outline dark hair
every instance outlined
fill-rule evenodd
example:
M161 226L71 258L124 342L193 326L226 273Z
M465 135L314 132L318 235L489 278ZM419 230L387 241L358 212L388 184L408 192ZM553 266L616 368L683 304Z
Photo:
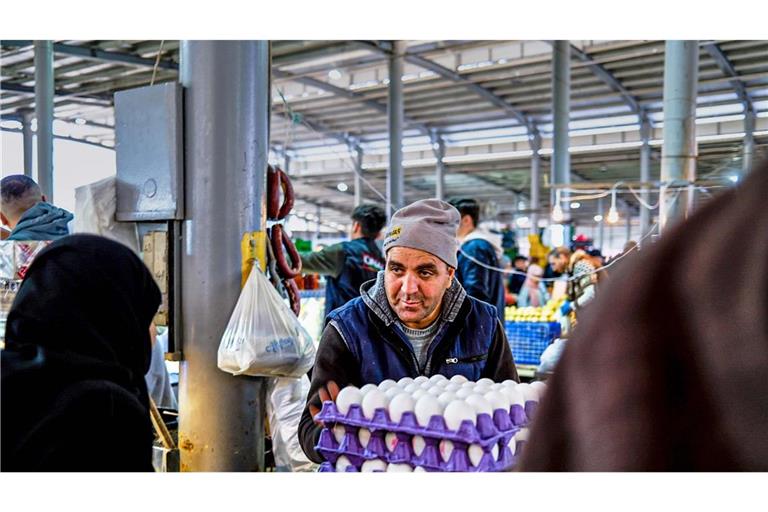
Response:
M0 189L3 203L8 204L12 203L27 196L31 193L41 194L39 185L32 179L24 175L10 175L3 178L0 182Z
M528 262L528 258L524 256L520 255L519 255L514 258L513 263L519 261L523 261L527 263Z
M571 254L571 250L564 246L559 246L561 247L557 247L550 251L550 252L547 257L554 257L565 256L569 258L570 258Z
M479 221L480 206L476 200L471 198L455 198L447 201L458 210L461 216L469 215L472 220L475 227L478 225Z
M364 237L373 238L377 236L384 226L386 222L386 215L384 210L379 206L371 204L365 204L356 207L351 216L352 220L356 221L360 224Z

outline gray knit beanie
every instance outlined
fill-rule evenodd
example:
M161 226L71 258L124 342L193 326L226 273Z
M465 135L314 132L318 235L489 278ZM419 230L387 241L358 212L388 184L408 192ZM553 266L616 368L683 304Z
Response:
M453 268L457 268L457 259L458 243L456 237L460 219L460 215L457 209L447 203L437 199L423 199L415 202L396 211L392 217L386 233L383 248L385 255L392 247L404 247L421 250L436 256Z

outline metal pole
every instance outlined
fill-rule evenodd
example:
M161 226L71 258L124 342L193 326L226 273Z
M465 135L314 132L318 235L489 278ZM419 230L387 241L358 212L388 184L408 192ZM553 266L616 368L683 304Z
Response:
M644 116L641 120L640 131L642 143L640 154L640 182L645 183L650 182L650 160L651 154L650 139L651 127L648 118ZM650 228L651 211L641 204L640 207L640 238L646 235ZM649 199L650 195L649 187L644 185L641 191L641 197L646 203L650 203Z
M570 45L568 41L555 41L553 46L552 61L552 70L553 76L552 91L553 133L554 137L553 144L554 150L552 155L553 183L560 184L570 184L569 132L570 94ZM566 190L560 195L564 200L561 205L567 220L569 207Z
M35 108L37 123L37 181L48 202L53 202L53 117L54 81L53 58L53 45L51 40L34 41Z
M538 225L539 215L538 211L541 207L540 194L540 181L541 159L539 152L541 148L541 136L537 133L531 137L530 141L532 153L531 166L530 210L532 211L531 218L531 226L533 234L538 234Z
M626 242L629 242L631 239L631 228L632 212L631 210L628 206L625 210L626 222Z
M186 208L183 235L184 248L181 261L183 332L183 360L181 364L179 441L182 471L259 471L264 469L264 424L266 392L266 379L230 375L217 368L217 351L220 340L241 290L241 239L245 233L265 230L265 191L269 144L270 82L270 50L268 41L183 41L181 48L181 81L185 89Z
M600 251L603 252L605 249L604 245L605 237L604 239L605 229L605 219L604 204L604 200L602 197L598 199L598 212L601 217L599 224L598 238Z
M350 148L355 157L355 170L353 186L354 186L354 206L356 207L362 204L362 189L363 157L362 149L358 144Z
M754 156L754 145L755 113L748 109L745 113L745 134L743 150L742 169L742 175L745 175L749 173L752 167Z
M321 217L322 213L321 211L322 209L320 205L316 205L316 231L315 235L317 241L320 239L321 229Z
M31 178L33 177L33 143L34 135L32 129L33 112L29 111L23 113L21 118L22 126L23 150L24 175Z
M403 206L404 184L404 178L402 164L402 146L404 115L404 107L402 78L406 45L405 41L393 41L393 54L389 57L388 117L389 139L389 166L387 176L387 215L389 216Z
M667 41L665 45L665 60L663 97L664 111L663 146L662 151L661 182L678 182L695 180L697 151L695 132L698 61L698 41ZM675 190L666 190L661 200L659 217L660 233L673 224L684 219L692 204L694 198L691 190L679 193Z
M435 199L443 200L445 196L445 165L444 161L445 153L445 143L442 137L438 135L436 138L436 157L437 161L436 170Z

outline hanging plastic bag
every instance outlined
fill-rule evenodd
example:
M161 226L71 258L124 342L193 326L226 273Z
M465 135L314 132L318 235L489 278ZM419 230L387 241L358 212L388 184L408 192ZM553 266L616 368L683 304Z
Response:
M315 347L310 336L265 276L254 266L241 293L221 340L218 352L218 366L221 370L237 375L298 378L305 374L314 363Z
M317 465L308 460L300 445L298 437L298 428L302 413L305 406L310 384L309 380L305 374L299 379L278 378L269 380L267 410L272 441L272 449L277 471L310 472L317 470Z

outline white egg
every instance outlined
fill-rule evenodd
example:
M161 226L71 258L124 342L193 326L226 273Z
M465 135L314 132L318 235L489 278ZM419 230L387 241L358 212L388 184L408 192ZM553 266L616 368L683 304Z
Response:
M417 383L414 382L407 385L403 388L405 392L409 393L413 393L421 389L421 385Z
M474 390L478 393L479 393L483 394L491 390L491 385L489 385L485 383L476 383Z
M437 397L438 396L443 393L443 388L437 385L432 387L427 390L427 394L432 395Z
M494 391L500 391L502 388L503 390L504 384L502 383L494 383L494 384L490 386L490 389Z
M505 393L496 390L492 390L484 394L485 399L490 403L494 411L498 409L501 409L507 412L509 411L511 405L509 397Z
M448 440L442 440L439 444L439 451L442 458L444 462L448 462L452 453L454 449L454 446L452 442Z
M422 453L426 445L425 441L423 437L416 434L412 439L412 445L415 455L420 456Z
M461 384L462 388L470 389L474 389L476 385L476 383L472 381L467 381Z
M478 386L479 385L484 385L491 386L495 384L496 383L492 380L488 378L482 378L477 381Z
M541 381L536 381L531 383L530 382L530 386L536 390L540 399L545 394L547 387L545 383Z
M407 394L403 389L398 386L393 386L391 387L385 391L385 395L390 399L390 401L396 396L400 394Z
M336 442L340 444L343 440L346 433L346 430L344 426L338 424L333 427L332 431L335 439L336 439Z
M526 426L526 428L522 428L514 437L514 438L517 442L526 441L528 440L529 434L529 430Z
M466 398L471 395L474 394L474 390L471 388L461 388L455 392L455 395L457 399L462 399Z
M493 409L491 403L482 396L484 395L477 394L473 394L463 399L468 405L472 406L476 413L477 414L485 414L492 415Z
M409 377L404 377L397 381L398 385L404 388L414 382L414 379Z
M362 447L364 448L367 447L371 437L371 431L365 428L360 428L358 432L358 438Z
M385 435L385 444L389 452L394 452L395 449L398 443L398 439L395 433L389 432Z
M377 389L369 392L363 397L362 404L362 411L365 418L372 419L376 410L382 408L386 408L389 402L389 400L385 393Z
M453 376L450 379L451 382L458 383L460 384L468 381L468 379L462 375L458 374Z
M396 423L400 422L403 414L406 412L413 412L414 410L415 402L410 394L404 393L399 394L392 399L389 404L389 415L391 420Z
M336 406L341 414L346 415L348 412L351 405L360 405L362 401L363 397L361 390L354 386L347 386L340 391L336 399Z
M444 375L438 374L432 375L429 379L430 382L437 383L443 381L447 381L447 379Z
M360 390L363 396L364 396L369 392L374 389L378 390L378 386L374 385L376 384L368 383L370 384L365 384Z
M426 390L420 389L419 389L410 394L415 401L417 401L422 397L428 394Z
M397 384L394 380L390 379L385 379L385 380L378 384L378 389L383 392L392 387L397 385Z
M387 463L385 461L378 459L374 459L370 460L364 461L361 467L361 472L386 471L387 467Z
M501 391L509 398L511 405L517 405L524 406L525 399L521 391L514 387L507 386Z
M515 381L511 379L507 379L502 382L503 385L508 386L516 386L518 383Z
M468 449L468 454L470 462L473 466L477 467L483 458L484 452L481 446L476 444L471 444Z
M449 382L444 388L444 391L456 391L461 388L461 384L453 382Z
M530 384L526 383L522 383L517 385L517 389L522 393L526 402L531 401L538 401L538 393L536 388L532 388Z
M510 450L512 455L515 455L516 445L517 443L514 437L510 439L507 445Z
M340 456L337 460L335 466L335 468L337 472L344 472L348 466L352 466L351 462L349 460L346 456Z
M427 427L432 416L439 415L443 412L443 409L436 397L429 395L424 395L416 401L414 410L417 421L422 427Z
M437 398L439 403L444 407L448 405L447 404L456 399L456 394L450 391L444 391L444 392L440 394Z
M424 468L420 466L417 466L413 468L413 472L422 472L426 473L427 472Z
M427 390L433 388L431 387L435 387L435 383L428 381L427 381L420 384L420 389Z
M494 444L491 449L491 454L494 460L497 461L499 460L499 448L498 444Z
M458 430L461 424L465 420L470 420L474 425L476 414L475 409L464 401L457 399L447 405L443 413L447 427L451 430Z
M429 378L423 375L420 375L413 380L413 382L420 385L423 383L428 381L430 379Z
M445 380L441 381L440 381L433 383L433 387L436 387L441 389L445 389L450 383L449 381Z
M413 472L413 468L408 464L389 464L387 467L386 471L389 472Z

